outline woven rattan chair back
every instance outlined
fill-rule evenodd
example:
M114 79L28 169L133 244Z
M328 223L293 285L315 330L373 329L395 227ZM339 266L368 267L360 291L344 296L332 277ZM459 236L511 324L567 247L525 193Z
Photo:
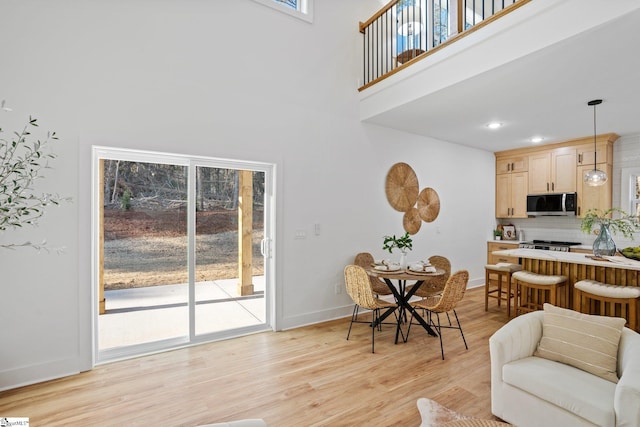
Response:
M457 329L459 330L466 349L468 348L455 308L459 301L463 298L468 282L469 275L467 270L461 270L454 273L446 282L444 289L440 295L426 297L419 301L412 303L413 307L427 310L429 313L429 320L435 327L439 337L441 350L441 356L444 361L444 351L442 337L442 333L443 329ZM447 325L442 325L440 319L441 313L445 313L449 321ZM448 312L453 312L455 318L456 326L452 322ZM433 322L432 314L434 314L438 323ZM411 327L411 321L407 333L407 338Z
M372 265L374 262L374 258L371 253L365 252L361 252L356 255L354 261L354 265L357 265L362 267L365 268Z
M369 276L370 286L374 293L378 295L389 295L392 293L386 283L380 279L375 277ZM370 267L374 263L374 259L371 253L365 252L361 252L356 255L354 260L354 264L364 268Z
M443 291L445 285L451 274L451 263L445 256L435 255L429 258L429 262L438 269L442 269L445 273L441 276L431 277L427 278L423 284L416 292L416 296L425 296L432 295Z
M375 329L381 330L382 324L380 318L380 313L381 309L394 309L398 307L395 303L389 302L376 298L370 284L369 276L363 267L356 265L349 265L345 267L344 272L346 291L355 304L347 336L348 341L353 323L366 323L370 324L372 344L371 351L374 352L375 346ZM364 321L357 320L358 312L359 307L372 310L372 320ZM394 310L396 330L396 337L400 330L400 326L397 320L397 316Z
M347 265L344 271L346 290L352 301L360 307L368 309L374 309L378 308L375 297L370 285L369 275L366 272L363 267L356 265Z
M461 270L454 273L447 281L440 297L438 298L433 298L433 305L426 304L424 307L433 312L445 313L454 309L458 303L463 298L468 283L469 273L465 270Z
M451 274L451 263L446 257L438 255L434 255L429 258L429 262L434 266L439 269L445 270L445 274L441 276L437 276L431 283L438 284L443 290L445 285Z

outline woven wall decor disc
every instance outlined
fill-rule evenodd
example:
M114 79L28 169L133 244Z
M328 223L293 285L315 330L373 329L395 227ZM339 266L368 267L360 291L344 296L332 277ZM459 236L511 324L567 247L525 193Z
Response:
M427 187L421 191L418 197L417 204L417 208L421 219L427 222L431 222L435 220L439 214L440 208L440 202L439 197L437 193L434 189Z
M389 171L386 178L385 190L388 201L395 210L402 212L406 212L415 205L419 192L418 179L413 169L407 163L396 163Z
M418 211L414 206L404 213L403 220L403 226L405 231L412 235L417 234L421 227L422 221Z

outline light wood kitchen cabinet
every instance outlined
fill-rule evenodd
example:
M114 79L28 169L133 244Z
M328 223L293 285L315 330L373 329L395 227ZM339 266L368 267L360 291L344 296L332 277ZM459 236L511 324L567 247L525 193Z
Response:
M526 194L540 194L570 192L577 192L578 200L578 217L591 208L607 209L611 208L612 181L613 143L620 137L613 133L596 135L596 147L598 168L607 172L610 180L602 187L589 187L583 184L583 175L589 167L593 168L594 150L594 140L593 136L552 144L496 152L496 218L526 218Z
M589 165L593 166L595 161L598 163L612 164L613 158L613 143L617 136L613 137L610 133L603 135L596 136L596 148L594 153L594 146L593 139L588 143L583 144L576 147L577 153L577 166L585 165Z
M518 156L496 159L496 174L514 173L525 172L528 170L528 158L526 155Z
M527 218L527 212L526 199L528 187L528 172L521 172L519 173L509 173L496 175L496 218Z
M594 187L586 185L583 178L585 173L593 169L593 164L589 165L579 166L577 168L576 178L578 182L577 201L577 217L583 217L589 209L595 209L606 210L612 207L612 187L611 183L612 177L612 165L602 163L597 165L597 168L606 172L609 179L605 185Z
M518 249L519 245L517 242L493 241L487 243L487 264L510 263L519 264L519 257L512 257L493 255L492 253L493 251L514 249Z
M529 157L529 194L538 194L568 192L576 192L576 148L572 147L561 147L549 151L532 154Z

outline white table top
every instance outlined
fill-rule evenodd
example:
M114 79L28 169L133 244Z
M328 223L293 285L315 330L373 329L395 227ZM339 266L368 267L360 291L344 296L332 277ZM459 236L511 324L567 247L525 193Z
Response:
M606 261L596 260L589 258L590 254L567 252L562 252L534 249L519 248L506 250L494 251L493 254L502 256L557 261L570 263L599 266L632 270L640 270L640 262L620 256L605 257Z

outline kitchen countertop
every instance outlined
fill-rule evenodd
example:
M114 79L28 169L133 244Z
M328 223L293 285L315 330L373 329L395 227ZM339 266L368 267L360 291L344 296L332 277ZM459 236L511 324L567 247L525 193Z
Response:
M532 249L519 248L517 249L502 250L491 252L495 255L534 259L546 260L563 262L597 266L619 268L640 271L640 262L620 256L606 257L607 261L596 260L589 258L589 254L570 252L563 252Z
M514 244L518 244L526 242L530 242L531 241L509 240L488 240L488 242L493 243L501 243ZM584 245L580 244L582 245L573 245L570 247L571 249L592 250L592 245Z

